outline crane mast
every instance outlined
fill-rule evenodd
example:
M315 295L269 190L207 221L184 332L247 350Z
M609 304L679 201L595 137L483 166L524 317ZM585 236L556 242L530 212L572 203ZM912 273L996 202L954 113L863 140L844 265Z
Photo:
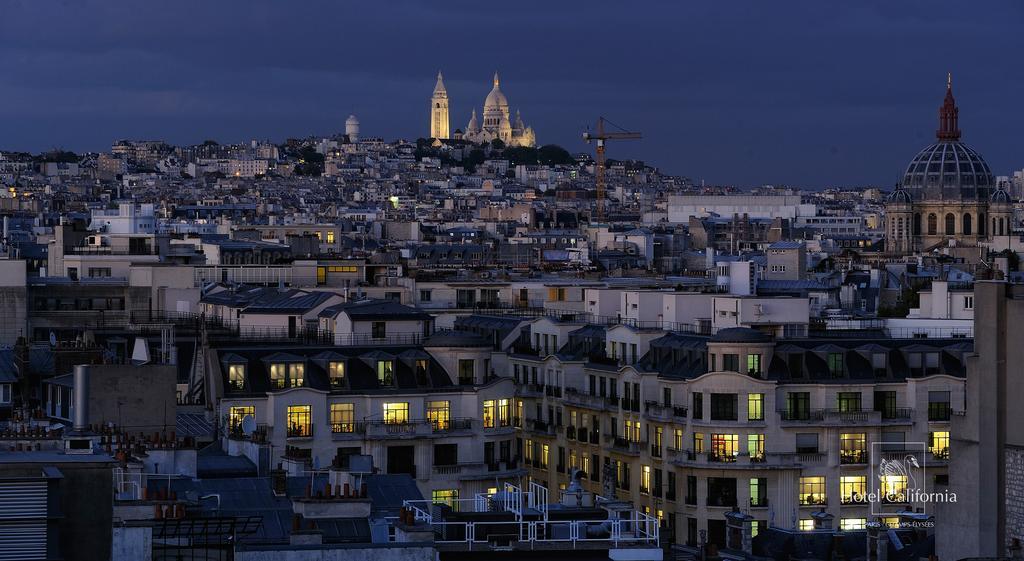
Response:
M606 189L605 166L606 158L605 153L607 140L633 140L641 138L641 133L637 132L627 131L608 121L603 117L599 117L596 128L595 133L585 132L582 138L587 142L596 141L596 163L595 176L597 205L596 210L598 222L603 221L605 216ZM619 129L621 132L606 132L604 126L606 122Z

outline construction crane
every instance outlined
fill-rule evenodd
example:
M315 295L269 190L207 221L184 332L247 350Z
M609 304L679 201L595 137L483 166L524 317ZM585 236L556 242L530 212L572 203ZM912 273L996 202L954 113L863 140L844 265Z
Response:
M605 141L610 140L635 140L641 138L641 133L628 131L608 121L603 117L598 118L595 134L588 131L583 134L583 138L587 143L596 140L596 166L595 170L597 207L597 217L599 222L604 220L604 208L606 196L605 173ZM605 122L620 131L617 132L605 132Z

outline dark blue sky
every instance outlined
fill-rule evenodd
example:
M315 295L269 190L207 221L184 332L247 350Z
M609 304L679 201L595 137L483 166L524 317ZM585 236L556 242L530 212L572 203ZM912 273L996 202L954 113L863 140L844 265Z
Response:
M496 69L512 106L536 129L540 143L556 142L574 152L589 149L578 136L599 114L644 134L644 140L610 145L609 157L640 157L668 171L719 184L785 183L811 187L895 183L906 161L934 136L947 71L952 71L965 141L983 153L997 175L1024 168L1024 3L1018 1L876 1L692 2L552 1L536 2L420 1L92 1L0 0L0 148L37 151L58 147L82 151L107 149L116 138L162 138L175 143L283 138L341 131L348 113L359 115L364 135L412 138L427 135L429 98L438 68L444 71L452 105L452 127L464 127L472 108L481 106Z

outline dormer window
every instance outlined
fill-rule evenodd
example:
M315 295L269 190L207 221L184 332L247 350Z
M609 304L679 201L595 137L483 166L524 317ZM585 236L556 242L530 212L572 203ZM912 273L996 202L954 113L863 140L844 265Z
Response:
M304 373L305 369L303 363L297 362L295 363L274 363L270 365L270 379L272 388L279 389L299 387L304 386Z
M831 376L835 378L842 377L844 366L844 357L842 353L835 352L837 353L828 353L827 358L827 364Z
M428 372L429 361L426 359L417 359L415 363L415 369L417 384L423 386L429 385Z
M390 360L379 360L377 363L377 371L378 383L382 386L393 386L394 384L393 376L394 370L394 361Z
M245 382L246 368L244 364L232 364L228 366L228 383L231 388L241 390L245 388Z
M342 361L333 361L328 364L328 371L330 383L332 387L337 387L345 385L345 363Z
M287 365L282 363L270 364L270 379L272 388L282 389L288 386L286 380L287 374Z

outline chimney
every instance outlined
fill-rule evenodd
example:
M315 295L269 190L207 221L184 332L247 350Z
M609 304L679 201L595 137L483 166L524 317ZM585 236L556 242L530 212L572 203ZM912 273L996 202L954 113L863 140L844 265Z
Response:
M89 399L89 384L90 366L82 364L74 366L73 382L74 386L74 428L75 432L82 433L88 431L89 425L89 413L88 409Z
M89 401L89 381L90 365L74 365L74 410L73 429L64 433L64 449L66 454L94 454L94 446L98 443L98 437L90 430L88 405Z

